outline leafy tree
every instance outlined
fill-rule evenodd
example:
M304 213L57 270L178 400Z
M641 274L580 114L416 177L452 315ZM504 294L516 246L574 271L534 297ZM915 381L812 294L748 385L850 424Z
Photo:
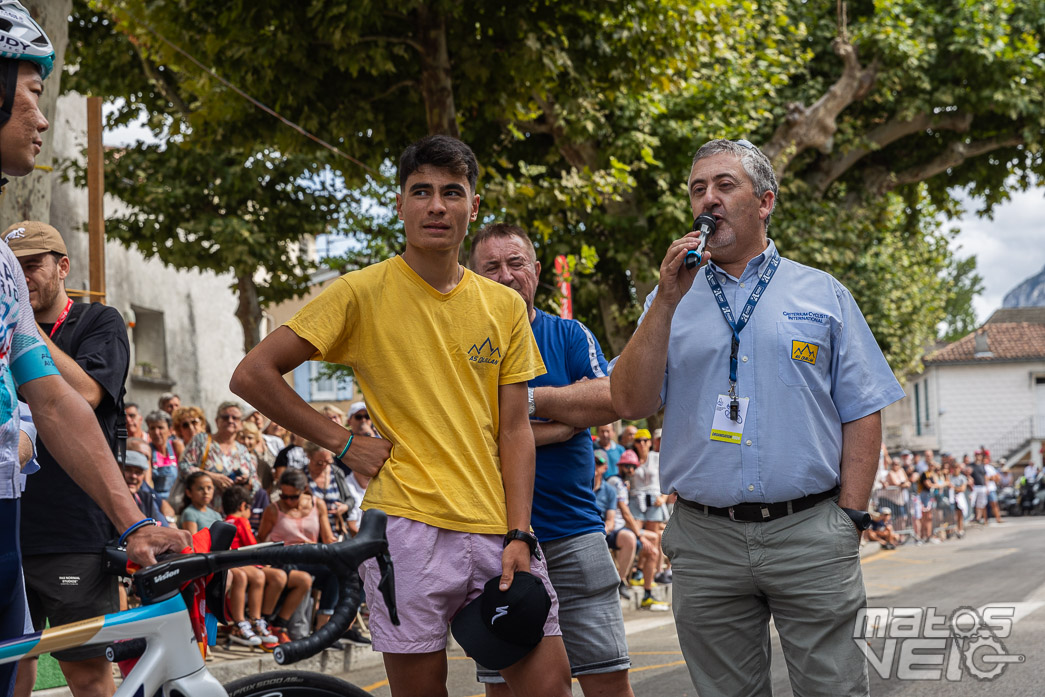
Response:
M199 152L190 145L169 143L167 149L154 144L141 144L106 158L107 191L132 206L129 212L107 218L107 234L126 245L134 245L146 258L157 257L167 265L233 274L239 302L235 312L243 330L245 352L259 342L263 306L283 302L307 290L310 272L316 270L305 249L308 236L320 235L341 206L330 182L331 174L319 170L311 158L284 155L277 152L230 149L219 152Z
M956 341L975 330L979 324L972 306L972 299L983 291L982 277L976 272L976 257L968 257L955 263L949 270L947 284L952 291L945 305L944 331L940 332L940 340L946 342Z
M147 112L155 125L202 148L263 143L284 153L309 154L335 168L353 193L348 228L380 255L396 247L398 231L361 191L382 193L394 186L388 165L405 143L427 132L458 133L473 146L483 166L482 190L496 217L518 221L535 233L546 268L556 253L573 253L576 310L616 353L626 341L668 241L690 228L685 182L692 150L711 137L746 137L765 146L781 180L782 196L771 234L786 254L834 273L853 289L897 372L913 369L951 301L958 301L940 217L957 212L950 190L967 185L989 211L1012 187L1032 186L1041 175L1043 6L1009 1L987 4L956 0L879 0L875 3L778 0L762 2L532 2L510 3L392 0L381 5L335 0L272 4L108 0L76 5L70 61L80 67L66 82L128 100L119 120ZM158 36L163 35L305 128L325 136L363 167L321 150L237 97Z

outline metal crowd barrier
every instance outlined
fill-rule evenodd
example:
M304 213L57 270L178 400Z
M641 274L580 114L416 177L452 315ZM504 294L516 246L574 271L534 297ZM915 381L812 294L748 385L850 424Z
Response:
M893 531L902 537L914 535L914 507L912 503L910 490L897 487L883 487L872 492L873 510L880 511L883 506L891 510ZM933 532L943 531L948 532L957 525L957 516L961 514L957 504L951 502L947 490L941 490L933 494ZM972 508L967 492L960 492L954 496L966 496L965 500L970 504L967 508L971 516Z
M895 533L902 536L913 534L913 513L910 501L909 490L897 487L883 487L872 492L873 511L880 511L883 506L891 510L892 525Z

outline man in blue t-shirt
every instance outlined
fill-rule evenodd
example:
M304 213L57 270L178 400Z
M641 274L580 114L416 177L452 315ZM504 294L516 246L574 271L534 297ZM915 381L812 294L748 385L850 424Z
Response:
M529 411L537 449L533 506L531 522L547 558L549 575L559 597L561 626L573 676L577 677L585 694L633 695L627 678L630 665L617 590L620 579L607 546L603 522L592 491L595 474L592 440L588 428L617 420L611 404L606 360L598 343L582 322L565 320L533 308L540 270L532 243L523 229L508 224L492 224L482 228L473 240L469 264L473 271L518 291L527 304L532 329L548 372L529 382ZM488 683L488 695L510 695L500 679L495 671L478 670L479 681Z

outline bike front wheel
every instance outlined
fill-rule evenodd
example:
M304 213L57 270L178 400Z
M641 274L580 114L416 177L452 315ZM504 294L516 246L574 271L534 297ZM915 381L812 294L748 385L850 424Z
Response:
M230 697L369 697L368 693L343 680L326 675L304 671L274 671L244 678L231 682L224 686Z

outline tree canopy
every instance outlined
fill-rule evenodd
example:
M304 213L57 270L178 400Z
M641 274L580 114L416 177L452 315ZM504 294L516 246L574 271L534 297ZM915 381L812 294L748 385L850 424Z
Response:
M1039 3L909 0L841 3L824 0L580 2L493 2L312 0L299 3L75 1L65 88L124 99L114 123L140 116L177 145L154 163L175 176L178 158L229 149L246 158L263 151L331 168L342 191L338 229L357 238L360 254L372 259L397 248L400 233L387 213L396 157L407 143L432 131L462 136L480 158L484 214L529 228L546 269L556 254L572 255L575 313L597 332L611 354L623 348L668 242L688 230L691 219L685 185L693 151L711 137L749 138L771 157L782 188L771 234L784 255L829 271L851 288L897 373L913 369L945 316L961 317L972 297L956 285L975 271L956 267L941 218L959 213L953 190L964 187L987 211L1016 188L1035 185L1042 173L1045 7ZM244 100L203 66L341 150L337 156ZM168 226L139 229L133 243L160 253L183 240ZM113 173L133 181L129 157ZM318 222L331 219L328 207L310 212Z

